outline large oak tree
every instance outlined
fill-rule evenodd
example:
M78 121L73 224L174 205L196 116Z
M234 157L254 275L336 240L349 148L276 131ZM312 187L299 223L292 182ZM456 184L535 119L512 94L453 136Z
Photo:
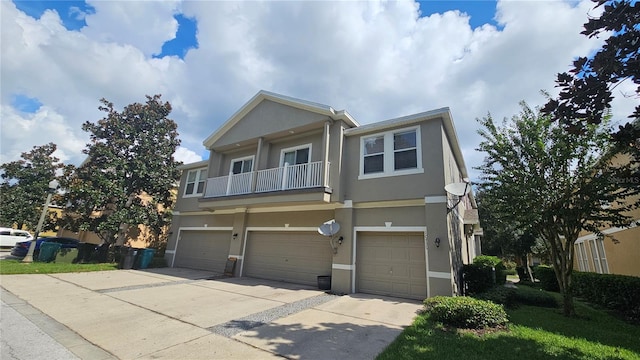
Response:
M598 124L585 123L581 132L567 132L560 123L522 103L521 113L497 125L490 115L479 121L481 126L479 133L483 139L478 149L486 154L483 164L478 169L482 172L479 187L485 197L490 199L492 216L530 229L535 237L543 239L550 252L550 257L563 298L564 313L569 316L575 314L572 289L572 273L574 258L574 245L582 230L602 235L602 227L617 226L629 226L634 219L627 215L629 210L640 205L633 197L640 191L637 184L626 184L617 179L626 179L635 168L629 161L616 166L611 160L617 154L612 143L606 118Z
M174 201L172 190L176 185L179 177L178 163L173 156L179 144L177 124L168 118L172 106L167 102L161 102L161 95L147 96L146 104L134 103L126 106L123 111L117 111L111 102L102 99L100 109L106 113L104 118L95 123L85 122L82 128L90 134L90 142L84 151L87 156L86 161L80 166L69 169L65 181L67 210L60 224L75 231L88 230L96 233L106 242L122 245L129 227L142 224L157 234L161 233L170 220L170 215L166 210L171 209Z

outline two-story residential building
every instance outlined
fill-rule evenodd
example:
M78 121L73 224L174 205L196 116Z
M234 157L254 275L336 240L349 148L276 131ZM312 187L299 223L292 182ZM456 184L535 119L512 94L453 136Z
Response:
M210 154L208 160L181 166L183 170L166 257L170 266L203 269L223 273L230 257L237 259L232 275L262 278L315 285L318 276L332 276L331 290L340 293L359 292L419 299L437 295L452 295L460 292L460 266L479 254L477 212L472 193L459 198L447 194L443 186L466 179L467 173L449 109L445 108L361 126L347 111L338 111L328 106L264 91L260 91L218 129L203 141ZM333 219L340 229L332 236L323 236L317 231L320 225Z

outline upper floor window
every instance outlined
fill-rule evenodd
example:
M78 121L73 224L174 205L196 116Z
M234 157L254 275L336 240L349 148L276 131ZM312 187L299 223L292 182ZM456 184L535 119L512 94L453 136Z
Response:
M250 156L245 158L235 159L232 161L231 166L230 173L235 175L236 174L247 173L253 171L253 166L254 156Z
M202 168L204 169L189 170L186 181L185 188L184 197L202 195L204 191L206 176L207 172L206 168Z
M361 150L360 173L359 179L373 178L377 177L419 173L423 172L420 138L420 131L419 127L412 127L414 128L404 129L377 134L361 138Z
M285 149L282 150L281 155L281 166L285 166L285 163L289 165L294 165L305 164L310 162L311 152L311 144L307 144L299 146Z

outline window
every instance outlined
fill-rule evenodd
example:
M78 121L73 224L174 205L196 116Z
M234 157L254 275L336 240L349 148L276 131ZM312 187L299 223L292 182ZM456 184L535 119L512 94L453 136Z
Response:
M413 169L417 168L417 158L416 135L416 130L407 132L394 134L394 170Z
M254 158L253 156L245 158L233 160L231 166L230 173L235 175L236 174L247 173L252 171L253 169L253 162Z
M360 174L359 179L420 173L424 171L422 167L420 139L420 130L418 126L410 129L405 129L367 136L361 139L361 155Z
M206 169L198 169L196 170L190 170L187 175L187 177L184 196L186 197L190 196L194 196L203 194L204 190L205 183L206 177Z
M576 244L579 264L578 262L580 272L581 271L590 271L589 261L588 260L585 247L584 242L583 242Z
M364 166L364 174L379 173L384 171L384 136L380 136L376 137L367 138L364 142L364 160L363 158Z
M604 244L604 240L601 238L595 239L595 243L597 247L597 251L599 255L599 262L601 270L601 274L602 273L608 274L609 272L608 266L605 254Z
M311 151L311 144L307 144L301 146L283 149L281 155L281 166L284 166L286 163L290 165L297 165L302 164L309 163L310 159Z

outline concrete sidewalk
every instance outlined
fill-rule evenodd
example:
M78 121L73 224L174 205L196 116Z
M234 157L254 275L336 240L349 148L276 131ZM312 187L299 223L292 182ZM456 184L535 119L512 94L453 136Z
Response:
M334 296L307 286L246 278L223 278L207 272L174 268L142 270L132 270L42 275L3 275L0 279L3 301L15 309L35 309L60 327L51 336L81 359L261 359L270 358L313 359L346 358L355 359L372 359L390 343L412 321L422 304L414 301L364 295ZM65 330L78 337L52 336Z

